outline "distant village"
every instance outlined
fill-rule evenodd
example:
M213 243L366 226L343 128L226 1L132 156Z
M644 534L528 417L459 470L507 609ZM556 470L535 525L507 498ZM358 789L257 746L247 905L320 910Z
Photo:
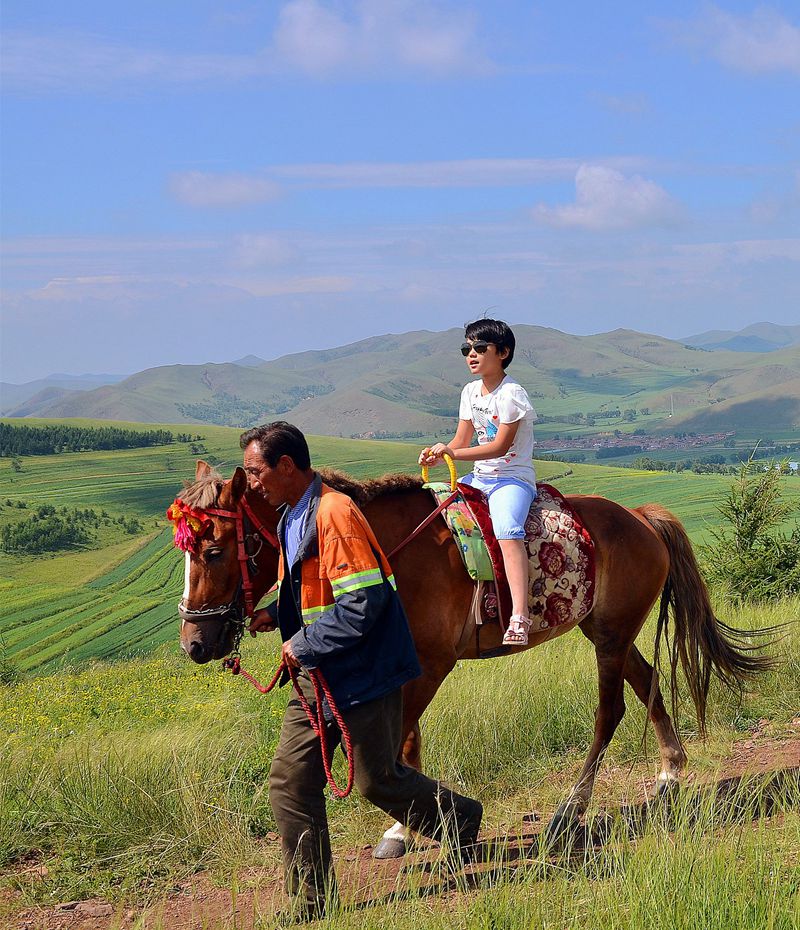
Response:
M537 456L549 456L574 461L584 461L584 456L569 457L569 453L574 453L578 450L595 453L596 459L611 458L635 454L639 456L633 463L634 467L659 470L679 470L690 467L697 471L729 471L730 467L726 468L724 455L717 453L680 464L651 458L643 454L656 451L669 452L696 450L703 447L725 447L733 450L735 446L735 431L708 433L682 433L670 435L650 435L638 430L632 433L615 430L610 432L578 437L562 437L557 434L537 447ZM755 450L741 450L744 455L752 454L755 459L782 460L774 466L785 473L800 473L800 462L788 459L788 455L795 459L800 451L800 443L774 444L769 440ZM733 452L729 460L735 463L739 457Z
M659 450L666 451L693 449L709 445L733 445L734 431L711 433L684 433L676 435L649 435L642 432L626 433L616 430L612 432L595 434L590 436L562 437L557 434L547 441L548 448L544 448L545 442L539 443L539 451L546 453L555 454L578 449L593 451L604 449L613 449L628 448L635 445L638 451L646 452Z

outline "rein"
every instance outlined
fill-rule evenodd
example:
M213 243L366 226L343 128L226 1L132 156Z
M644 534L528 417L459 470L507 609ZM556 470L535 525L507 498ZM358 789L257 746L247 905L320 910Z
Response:
M443 458L449 470L451 494L440 503L435 510L426 517L407 538L398 545L386 556L390 559L412 541L441 513L458 497L457 482L457 474L454 462L450 455L445 454ZM422 472L423 481L427 483L429 479L429 470L427 465L422 465Z
M232 675L241 675L253 685L264 696L274 689L283 673L287 673L312 728L319 739L326 779L333 795L339 799L344 799L350 794L354 783L354 763L350 732L334 700L324 677L318 669L307 670L314 689L316 714L300 688L298 669L282 661L268 685L264 686L242 668L238 656L231 656L223 660L223 666L230 671ZM331 752L325 734L325 724L323 705L323 696L326 700L341 733L344 752L347 760L347 783L343 789L338 786L332 774Z
M459 491L453 490L450 495L446 498L413 530L411 534L395 547L387 556L388 561L398 552L411 542L441 513L457 498Z

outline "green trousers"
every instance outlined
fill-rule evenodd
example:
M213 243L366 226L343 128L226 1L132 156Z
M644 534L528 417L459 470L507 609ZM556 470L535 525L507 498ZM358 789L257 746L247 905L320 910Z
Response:
M288 705L269 777L269 798L281 838L286 890L303 912L310 918L324 913L326 899L335 896L335 883L324 794L326 782L319 742L296 695ZM341 712L350 733L353 752L355 785L360 794L396 820L429 837L438 839L464 816L474 812L475 802L455 793L412 768L398 762L402 739L402 691L398 689L382 697ZM332 721L326 729L331 751L341 741L338 726ZM300 685L313 707L313 688L305 671L300 674Z

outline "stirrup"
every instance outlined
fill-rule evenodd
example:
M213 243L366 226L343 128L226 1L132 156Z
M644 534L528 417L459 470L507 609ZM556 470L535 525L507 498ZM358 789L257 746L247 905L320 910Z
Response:
M531 622L528 618L521 615L512 615L502 641L502 645L517 646L524 646L528 645L528 632L531 626Z

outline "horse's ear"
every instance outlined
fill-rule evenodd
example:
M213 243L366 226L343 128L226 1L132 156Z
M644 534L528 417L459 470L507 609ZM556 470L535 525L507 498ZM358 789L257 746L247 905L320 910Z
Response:
M248 482L246 473L242 467L237 467L234 473L231 483L231 492L234 502L238 502L243 497L247 490Z
M196 464L196 470L195 481L199 481L201 478L205 478L212 470L211 466L203 460L198 460Z

